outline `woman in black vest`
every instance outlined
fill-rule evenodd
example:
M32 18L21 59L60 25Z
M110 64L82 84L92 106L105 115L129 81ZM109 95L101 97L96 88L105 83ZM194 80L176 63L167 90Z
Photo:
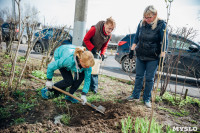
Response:
M158 65L159 61L159 58L163 58L165 56L165 52L167 48L168 40L168 36L166 31L166 46L162 43L165 38L164 36L164 32L166 28L166 23L162 20L157 17L157 11L154 7L154 6L150 5L144 10L143 17L142 21L139 23L133 43L131 50L129 54L129 58L132 59L134 54L134 49L136 52L136 58L137 56L136 65L136 71L135 86L132 95L127 98L128 101L132 101L135 99L139 99L141 90L143 86L144 75L145 77L145 87L143 96L143 100L146 106L150 108L151 106L150 97L151 99L151 91L153 87L154 81L154 77L157 70ZM161 50L162 44L164 45L162 51Z

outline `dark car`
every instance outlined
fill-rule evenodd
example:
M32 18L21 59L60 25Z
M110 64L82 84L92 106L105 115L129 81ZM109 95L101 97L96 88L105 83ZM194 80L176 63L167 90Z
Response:
M168 42L168 51L167 49L166 59L163 71L175 74L181 75L198 78L200 77L200 45L190 40L180 36L172 34L170 34L168 38L169 38ZM117 52L115 56L115 60L121 64L122 64L122 69L127 72L136 72L135 67L136 55L131 61L128 57L128 56L135 34L128 34L118 42Z
M16 27L14 23L10 22L11 23L6 22L1 25L2 31L2 41L10 41L12 38L12 40L16 40L17 39L17 35L19 31Z
M35 33L34 37L34 41L33 41L35 44L33 48L33 50L37 53L42 53L47 51L49 47L50 44L55 43L56 43L56 46L54 46L54 50L57 47L61 45L68 44L72 44L72 31L69 32L68 30L64 30L64 32L62 29L56 28L46 28L48 29L43 29L42 31Z
M11 23L9 23L7 22L3 23L1 27L2 29L2 41L10 41L11 37L13 41L18 40L19 30L19 25L16 24L16 26L14 23L10 22ZM22 24L21 27L21 29L20 27L22 33L21 42L22 44L26 44L28 39L27 30L27 29L25 26L24 28ZM35 28L35 31L38 30L42 29L41 28L41 24L39 22ZM23 28L23 33L22 31Z
M133 59L129 59L128 54L132 45L135 34L129 34L127 35L118 42L117 51L116 55L115 56L115 60L121 64L122 64L122 69L127 72L135 72L135 56Z

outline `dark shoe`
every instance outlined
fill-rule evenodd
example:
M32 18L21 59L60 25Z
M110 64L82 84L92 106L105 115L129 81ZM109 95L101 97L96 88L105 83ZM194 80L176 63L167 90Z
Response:
M127 100L129 101L133 101L134 99L134 97L132 95L128 97Z
M72 102L73 103L78 103L79 101L69 96L66 96L65 99Z
M97 94L97 90L90 90L95 94Z
M96 94L97 94L97 90L94 90L93 93Z
M130 101L134 101L138 102L139 100L140 99L135 99L132 95L128 97L127 100Z

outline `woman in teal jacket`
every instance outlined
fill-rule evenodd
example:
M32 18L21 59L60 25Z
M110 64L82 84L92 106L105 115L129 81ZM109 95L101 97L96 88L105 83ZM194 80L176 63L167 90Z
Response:
M73 94L79 87L83 81L84 79L84 86L82 90L82 93L81 98L84 102L82 103L84 104L87 102L86 95L88 93L90 85L92 68L90 67L94 66L94 58L91 52L89 51L84 51L87 50L83 47L78 47L74 45L62 45L56 49L54 53L54 57L55 61L51 62L48 66L47 71L47 79L46 86L49 90L50 91L54 91L54 94L58 94L59 92L55 90L51 89L53 85L52 79L55 70L59 69L63 78L64 79L54 84L57 87L64 90L68 87L71 86L69 92L71 94ZM77 103L78 101L69 96L64 97L73 103ZM42 90L43 98L46 96L45 89ZM75 77L74 79L71 72L76 72Z

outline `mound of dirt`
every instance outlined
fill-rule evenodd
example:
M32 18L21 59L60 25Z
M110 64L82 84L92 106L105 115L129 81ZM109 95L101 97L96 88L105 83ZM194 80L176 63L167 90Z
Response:
M46 120L47 115L51 118L53 118L60 113L64 114L66 112L68 115L68 110L60 111L60 112L55 108L50 108L51 105L47 103L47 101L44 102L46 103L42 103L47 105L49 106L42 106L44 107L39 109L40 111L36 113L35 114L35 119L30 119L30 117L27 117L26 123L19 125L12 126L5 129L1 130L2 133L16 132L50 132L83 132L121 132L121 126L120 122L122 118L124 118L129 114L133 116L135 112L134 112L128 104L113 103L112 101L102 102L100 102L92 103L97 106L101 105L105 107L106 109L105 114L102 114L96 111L88 106L84 106L80 104L76 104L66 103L69 108L70 115L71 117L69 125L67 126L59 124L55 124L53 123L53 119L49 120ZM36 123L38 117L40 122ZM51 110L51 112L48 111Z

